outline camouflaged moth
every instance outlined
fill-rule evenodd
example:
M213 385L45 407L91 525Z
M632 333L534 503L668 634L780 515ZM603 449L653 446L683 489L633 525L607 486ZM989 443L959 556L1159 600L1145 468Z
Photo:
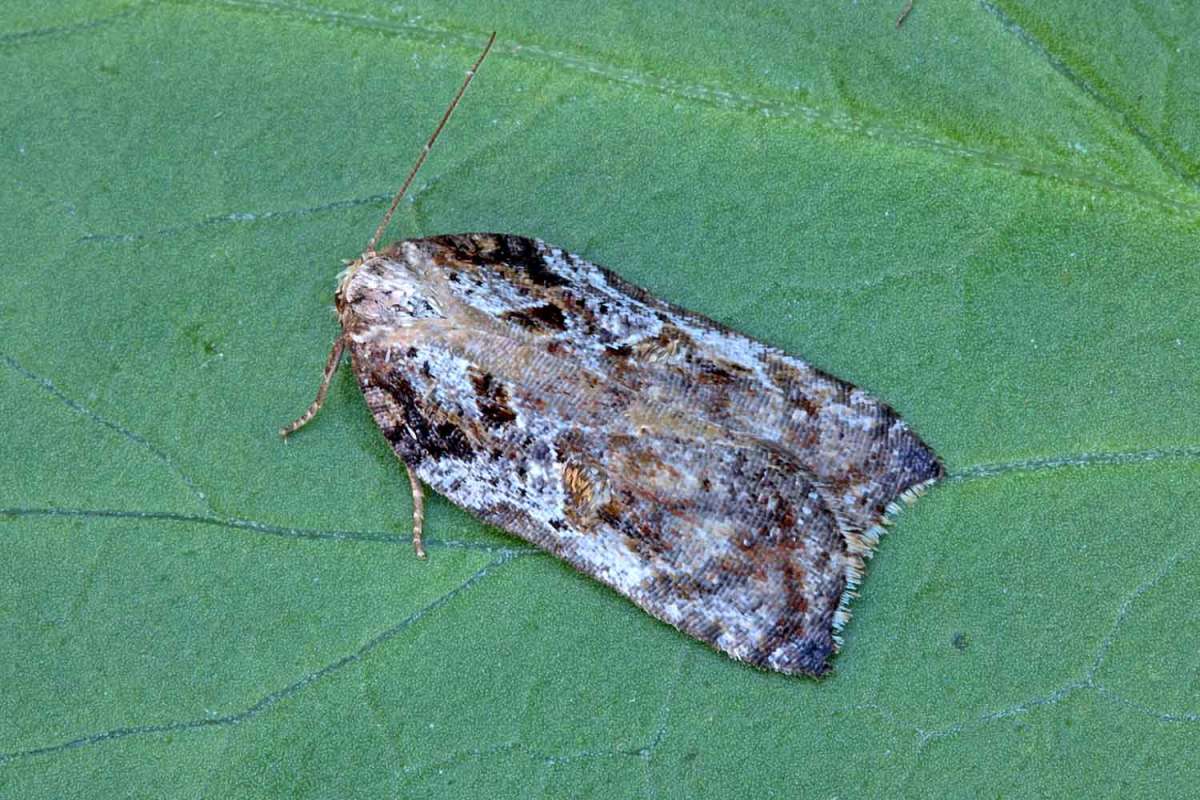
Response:
M494 41L494 33L431 136L364 252L341 273L334 300L342 332L333 345L316 399L304 414L281 432L285 436L310 421L324 401L329 381L347 348L367 406L409 474L414 499L413 540L422 558L423 482L487 523L526 539L621 593L649 613L738 660L783 673L822 675L840 642L835 632L849 619L847 604L890 512L944 474L938 458L885 403L795 357L664 301L579 256L535 239L506 234L474 233L405 240L376 250L392 214Z

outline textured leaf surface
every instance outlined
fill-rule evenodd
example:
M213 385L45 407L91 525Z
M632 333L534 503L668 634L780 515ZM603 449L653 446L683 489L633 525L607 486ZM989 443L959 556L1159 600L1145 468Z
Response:
M32 4L0 13L0 203L7 268L0 272L0 650L0 796L358 796L1181 796L1200 779L1200 540L1200 117L1200 12L1187 3L922 2L897 31L900 1L671 9L665 4L528 4L231 1ZM874 559L833 676L820 683L748 670L651 619L622 599L436 498L430 505L430 561L411 556L407 482L343 370L319 419L285 446L274 431L309 403L336 326L327 309L339 259L358 255L393 189L492 26L501 41L400 213L397 236L492 230L536 235L613 268L665 297L791 350L889 400L945 458L953 476L902 517Z

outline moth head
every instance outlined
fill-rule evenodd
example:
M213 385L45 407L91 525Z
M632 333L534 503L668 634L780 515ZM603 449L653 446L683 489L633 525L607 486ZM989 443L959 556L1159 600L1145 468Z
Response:
M337 283L334 298L336 311L340 318L348 305L347 298L347 292L355 274L362 266L364 262L364 256L357 259L342 259L343 269L338 274L336 279Z
M339 276L334 305L344 328L357 324L407 326L419 319L443 317L439 304L432 298L428 282L415 262L402 250L390 249L383 254L367 254L349 263Z

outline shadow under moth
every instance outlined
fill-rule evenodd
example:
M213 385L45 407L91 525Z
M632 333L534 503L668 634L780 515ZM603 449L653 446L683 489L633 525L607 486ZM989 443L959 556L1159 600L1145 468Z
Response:
M494 33L441 119L365 250L340 276L334 299L342 331L333 345L316 399L303 415L280 432L287 437L317 413L344 351L348 349L357 380L374 419L408 471L413 495L413 544L422 558L423 482L486 523L527 540L622 594L651 615L743 662L784 673L822 676L841 642L836 632L849 620L848 605L889 514L944 474L940 460L892 409L867 393L786 353L656 297L604 268L540 240L510 234L472 233L404 240L375 249L401 199L495 40Z

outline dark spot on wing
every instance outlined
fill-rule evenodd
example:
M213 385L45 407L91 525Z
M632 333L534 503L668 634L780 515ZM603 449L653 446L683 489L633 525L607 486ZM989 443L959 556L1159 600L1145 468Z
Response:
M522 271L530 282L541 287L564 286L571 282L550 270L543 255L533 240L523 237L507 235L497 235L497 260Z
M436 459L447 457L469 460L474 457L473 447L465 433L450 420L437 421L428 417L411 384L398 371L393 371L382 381L375 383L375 387L388 393L403 412L403 423L382 429L386 437L401 453L416 455L419 459L427 456Z
M473 367L468 375L476 392L476 405L483 420L488 424L494 427L505 425L514 421L517 415L509 403L509 394L505 385L495 379L491 373L481 371Z
M537 332L560 332L566 329L566 321L563 312L558 306L551 303L538 306L508 311L501 313L502 318L515 323L524 329Z
M507 234L487 233L473 233L435 236L424 240L442 249L442 253L434 252L434 258L444 266L454 267L455 263L489 267L511 274L515 273L515 283L527 283L537 287L549 288L569 285L571 281L552 271L547 264L542 251L534 240L524 237Z
M695 378L698 382L711 385L723 386L744 380L752 373L740 365L727 361L716 361L705 359L695 359L692 365L696 373Z
M610 501L598 507L595 513L598 518L609 525L616 526L620 524L622 515L622 507L615 499Z

